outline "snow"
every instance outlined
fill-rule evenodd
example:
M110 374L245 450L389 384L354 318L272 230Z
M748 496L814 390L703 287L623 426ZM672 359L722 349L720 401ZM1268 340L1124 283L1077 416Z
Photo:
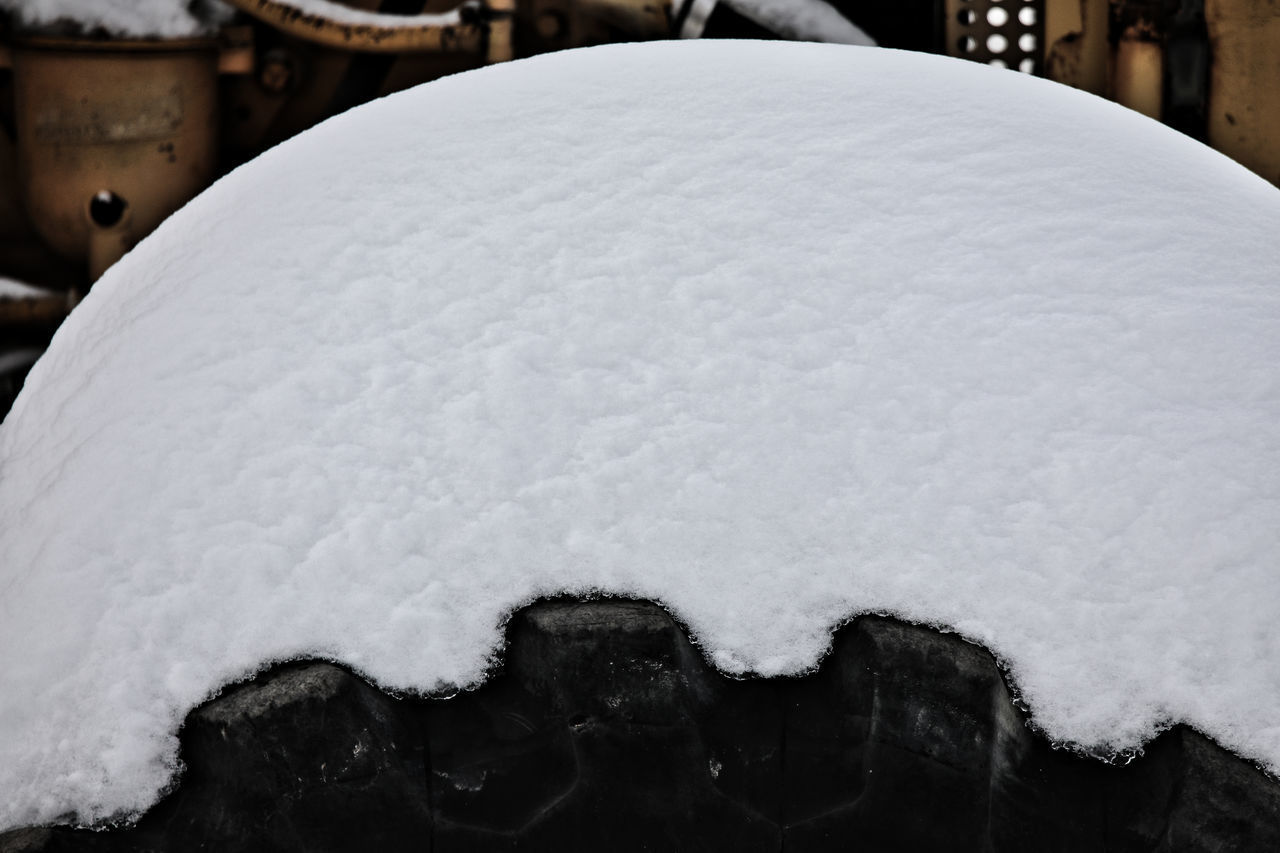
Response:
M233 10L219 0L0 0L0 10L10 12L22 28L37 28L67 22L86 32L100 30L117 37L140 38L183 38L210 35L231 18Z
M438 692L478 683L499 652L503 619L542 594L607 592L659 599L685 622L715 665L730 673L794 674L817 664L835 627L859 612L884 612L958 631L1001 656L1037 723L1053 738L1105 752L1138 745L1173 720L1190 723L1274 772L1280 764L1280 423L1280 192L1224 157L1131 111L1040 79L938 56L811 44L696 41L608 47L546 56L453 76L340 115L234 171L175 215L105 274L35 366L0 436L0 826L128 814L148 806L176 771L176 728L192 706L271 661L309 655L341 660L392 690Z
M874 46L876 41L844 17L837 9L822 0L723 0L728 6L757 24L786 38L801 40L865 46Z
M12 279L0 277L0 301L11 300L22 300L46 298L52 295L50 291Z
M405 15L374 12L356 8L331 0L281 0L280 5L292 8L305 15L319 15L340 24L356 26L391 27L410 26L455 26L463 20L458 9L464 4L463 0L458 0L458 8L444 14L431 14Z

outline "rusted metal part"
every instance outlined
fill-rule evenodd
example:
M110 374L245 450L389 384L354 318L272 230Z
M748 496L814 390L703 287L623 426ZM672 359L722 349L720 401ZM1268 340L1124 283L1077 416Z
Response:
M1207 131L1210 144L1278 186L1280 182L1280 3L1275 0L1205 0L1205 14L1212 55Z
M514 60L514 17L516 6L516 0L489 0L487 5L489 18L487 30L486 62L490 64Z
M1162 117L1164 66L1164 49L1160 42L1141 37L1126 36L1120 39L1115 50L1112 90L1116 102L1157 120Z
M46 243L62 256L90 266L95 276L212 180L216 157L217 76L218 44L213 39L154 42L28 39L14 45L16 153L21 200L32 225ZM119 217L93 215L105 193L122 203Z
M478 51L484 48L485 32L479 21L480 6L469 3L443 15L407 16L403 24L389 25L345 23L323 15L308 13L278 0L226 0L233 6L284 33L320 45L354 51L396 53L423 52Z
M1017 3L998 0L946 0L944 6L947 53L953 56L1033 73L1041 72L1044 34L1044 1Z
M1110 29L1114 52L1111 92L1115 100L1123 105L1156 119L1161 118L1164 98L1164 44L1168 21L1168 4L1163 0L1112 0Z
M1108 88L1108 65L1110 52L1108 42L1108 0L1046 0L1045 17L1045 51L1044 62L1045 76L1058 82L1100 95L1106 95Z

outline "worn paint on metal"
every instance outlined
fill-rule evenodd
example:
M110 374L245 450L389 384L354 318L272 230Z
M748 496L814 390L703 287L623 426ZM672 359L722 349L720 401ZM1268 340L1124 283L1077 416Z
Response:
M322 14L310 13L273 0L227 0L231 5L273 27L292 36L321 45L355 51L398 53L425 51L430 52L474 52L483 49L485 34L478 22L467 20L462 6L429 22L416 22L410 16L403 25L389 26L343 23ZM465 7L468 12L478 11L478 7Z
M1108 0L1046 0L1045 19L1045 75L1055 81L1103 96L1108 94L1109 79Z
M179 131L184 121L184 112L181 85L174 85L167 91L158 91L139 98L136 92L123 92L116 96L91 101L86 99L60 99L37 105L28 118L33 124L32 134L39 145L94 145L166 138Z
M1208 139L1211 145L1280 187L1280 0L1206 0L1205 11L1212 60L1208 112Z
M1157 120L1161 119L1163 99L1164 51L1160 43L1142 38L1122 38L1116 47L1114 60L1113 87L1114 98L1118 103Z
M35 230L52 249L69 259L89 266L93 278L212 180L216 159L217 76L217 42L116 42L34 39L17 43L14 52L16 154L22 204ZM92 198L106 190L127 201L127 214L106 230L88 215Z

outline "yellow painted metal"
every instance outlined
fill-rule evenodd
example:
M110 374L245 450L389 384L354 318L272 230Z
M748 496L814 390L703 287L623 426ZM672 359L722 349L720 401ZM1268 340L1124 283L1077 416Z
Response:
M85 289L88 283L85 269L80 265L61 258L48 248L35 232L20 202L16 152L14 142L6 132L0 132L0 276L62 290L74 288ZM0 342L5 337L0 332Z
M514 16L516 8L516 0L489 0L488 6L490 11L497 14L488 24L486 55L486 62L490 64L509 61L515 59L514 46Z
M91 265L93 277L209 183L216 162L216 140L218 44L212 40L153 42L30 39L16 43L13 56L17 163L22 203L33 226L46 243L64 257ZM102 193L115 200L106 208L111 217L94 220L92 200Z
M1212 56L1208 116L1208 138L1211 145L1280 187L1280 3L1275 0L1206 0L1205 11Z
M1161 117L1163 93L1164 53L1162 44L1137 37L1125 37L1120 40L1116 47L1114 63L1113 94L1116 102L1157 120Z
M1108 90L1108 65L1110 50L1108 42L1108 0L1045 0L1045 49L1044 64L1046 76L1058 82L1104 96Z

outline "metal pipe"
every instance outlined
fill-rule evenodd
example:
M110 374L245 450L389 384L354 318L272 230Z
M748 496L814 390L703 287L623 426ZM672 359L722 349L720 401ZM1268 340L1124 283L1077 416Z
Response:
M1158 120L1162 119L1164 99L1164 45L1169 22L1168 8L1164 0L1111 0L1111 27L1110 40L1113 46L1112 83L1112 97L1121 104Z
M1164 67L1164 54L1161 44L1143 38L1126 36L1121 38L1116 48L1114 63L1114 97L1116 102L1157 120L1162 116Z
M346 10L351 18L342 20L346 15L335 16L305 11L283 0L226 0L230 5L291 36L327 47L352 51L390 53L478 51L484 47L484 34L479 23L483 8L479 3L467 2L446 13L399 16Z
M1280 5L1272 0L1207 0L1205 10L1212 55L1209 89L1208 139L1211 145L1280 187L1280 48Z
M486 53L486 62L490 64L514 60L514 16L516 9L516 0L488 0L487 9L491 16L488 26L488 35Z
M30 292L16 297L7 297L0 294L0 327L21 327L52 328L57 326L69 313L77 301L74 291L61 292L29 287ZM5 335L12 335L12 329L8 328Z

